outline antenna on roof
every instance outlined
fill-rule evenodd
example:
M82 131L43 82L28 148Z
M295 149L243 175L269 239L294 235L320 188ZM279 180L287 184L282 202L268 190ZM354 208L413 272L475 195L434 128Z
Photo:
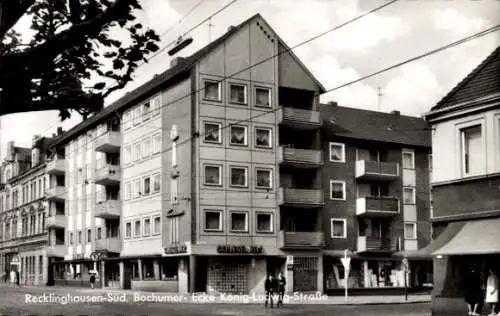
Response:
M211 23L211 18L210 16L207 26L208 26L209 36L209 43L211 42L212 34L212 27L215 26L215 25Z
M377 92L378 100L378 111L381 111L381 106L382 98L383 94L381 90L381 89L380 85L377 89L378 93Z

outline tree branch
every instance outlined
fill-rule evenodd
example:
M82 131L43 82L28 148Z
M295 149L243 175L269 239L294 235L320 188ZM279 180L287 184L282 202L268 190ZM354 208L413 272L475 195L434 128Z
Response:
M4 37L7 32L11 29L33 4L34 4L35 0L0 0L0 41Z
M69 4L70 12L69 11L70 21L75 25L80 23L81 21L81 13L82 13L80 0L69 0Z

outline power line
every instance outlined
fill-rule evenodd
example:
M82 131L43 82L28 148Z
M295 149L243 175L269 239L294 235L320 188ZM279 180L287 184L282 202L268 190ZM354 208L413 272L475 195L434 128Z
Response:
M180 24L186 18L198 7L206 0L201 0L196 4L182 17L175 23L165 31L163 32L161 36L165 36L167 34L175 28L177 24Z

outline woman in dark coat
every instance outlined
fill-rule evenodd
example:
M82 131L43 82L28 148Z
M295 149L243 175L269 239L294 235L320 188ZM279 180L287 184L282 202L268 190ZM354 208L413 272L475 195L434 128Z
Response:
M471 265L468 269L465 275L464 282L464 288L465 300L468 305L468 315L478 315L477 310L479 304L481 300L482 293L481 286L481 279L480 274L477 267Z

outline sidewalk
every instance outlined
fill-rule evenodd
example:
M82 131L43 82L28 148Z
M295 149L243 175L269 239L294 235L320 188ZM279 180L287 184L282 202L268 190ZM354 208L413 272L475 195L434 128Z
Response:
M177 303L192 304L208 303L217 304L263 304L265 299L265 295L255 294L242 295L230 294L212 294L202 293L186 294L136 291L132 290L108 289L97 289L70 287L52 286L23 286L20 288L29 291L34 290L39 293L48 295L52 293L55 295L87 295L91 294L96 295L125 295L127 299L135 302L150 303L160 302L173 304ZM290 293L285 296L284 300L285 304L299 305L308 304L345 305L368 305L397 304L420 303L431 303L431 295L408 295L407 301L403 295L397 296L356 296L348 297L347 303L344 296L329 296L318 293ZM0 284L1 288L10 287L17 290L17 286Z

